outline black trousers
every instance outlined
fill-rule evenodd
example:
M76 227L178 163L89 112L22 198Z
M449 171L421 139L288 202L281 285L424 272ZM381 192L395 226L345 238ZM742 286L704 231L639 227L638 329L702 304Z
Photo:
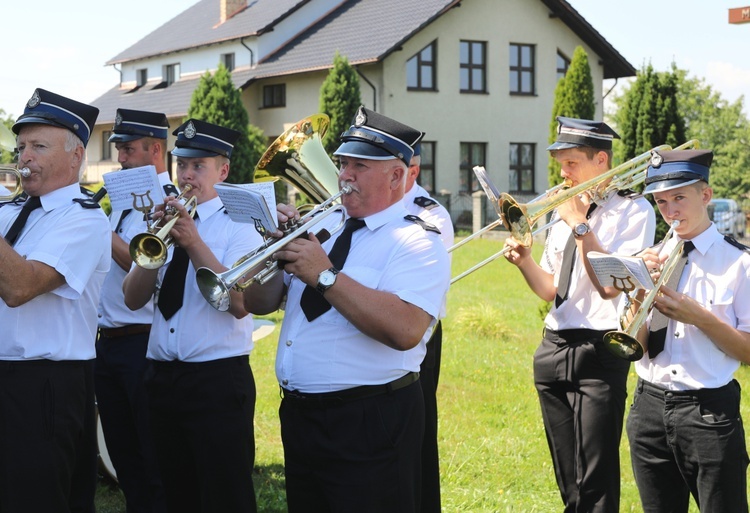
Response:
M627 423L627 430L634 474L645 513L684 513L688 511L690 494L694 498L702 513L748 513L746 476L748 461L743 424L740 414L740 386L735 380L720 388L685 391L669 391L639 379Z
M95 360L83 361L85 377L85 408L83 433L78 443L76 462L72 478L69 503L71 513L95 513L95 498L98 479L98 452L96 410L95 388L94 377Z
M534 379L540 402L545 430L565 513L619 513L620 469L619 449L627 391L626 382L630 363L611 354L601 341L605 332L586 330L566 330L558 332L545 329L545 336L534 356Z
M281 435L284 448L287 501L289 513L415 513L419 511L421 469L420 456L424 421L422 392L418 380L412 384L390 393L329 406L305 406L304 402L285 397L280 404Z
M166 504L154 452L144 377L147 364L146 355L149 333L141 333L110 338L101 334L96 344L97 356L95 374L96 397L107 449L117 474L118 482L126 499L128 513L166 513Z
M425 425L421 456L422 464L421 513L440 513L441 507L439 458L438 437L438 411L436 394L439 378L442 348L442 326L439 321L431 338L427 344L427 350L426 355L420 367L420 381L424 399Z
M47 512L68 513L72 475L83 433L86 394L84 365L83 361L61 361L37 360L22 362L0 361L0 476L0 512L7 513Z
M146 383L156 453L169 513L253 513L257 510L252 476L255 454L253 419L256 395L254 380L247 355L233 358L197 363L153 361L147 374Z

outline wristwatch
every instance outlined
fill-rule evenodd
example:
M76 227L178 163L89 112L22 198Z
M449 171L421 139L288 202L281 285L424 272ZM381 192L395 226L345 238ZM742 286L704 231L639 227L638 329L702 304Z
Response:
M337 276L339 270L334 267L328 269L323 271L319 274L316 289L321 295L323 294L330 288L335 284Z
M590 226L586 223L579 223L574 227L573 232L575 236L575 237L580 238L584 236L590 232Z

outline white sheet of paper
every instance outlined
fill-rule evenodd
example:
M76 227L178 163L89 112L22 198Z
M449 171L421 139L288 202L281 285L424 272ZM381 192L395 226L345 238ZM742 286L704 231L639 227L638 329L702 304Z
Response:
M275 196L272 183L265 182L256 184L229 184L221 183L214 186L231 219L236 222L254 224L258 222L268 231L275 231L277 223Z
M592 266L602 286L612 286L620 288L625 283L647 290L653 289L653 281L645 264L642 259L638 257L624 256L591 251L587 255Z
M149 165L141 167L110 172L103 175L104 182L109 196L113 211L133 208L138 209L148 207L147 211L153 210L153 206L164 203L164 193L154 166Z

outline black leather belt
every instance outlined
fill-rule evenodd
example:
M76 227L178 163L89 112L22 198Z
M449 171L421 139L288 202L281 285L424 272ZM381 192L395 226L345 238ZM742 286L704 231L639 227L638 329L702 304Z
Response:
M149 333L151 329L151 324L133 324L115 328L107 328L99 327L100 336L108 338L115 338L132 335Z
M323 393L304 393L290 390L280 387L282 397L291 404L298 407L320 408L324 408L341 405L349 402L391 393L415 383L419 378L419 372L410 372L400 378L388 383L380 385L365 385L339 391Z

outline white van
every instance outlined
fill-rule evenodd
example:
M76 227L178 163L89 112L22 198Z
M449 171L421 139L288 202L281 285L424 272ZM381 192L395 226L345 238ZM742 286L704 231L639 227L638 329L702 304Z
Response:
M730 235L736 238L744 238L746 231L746 218L744 213L733 199L717 198L710 201L708 209L712 219L721 233L726 235Z

